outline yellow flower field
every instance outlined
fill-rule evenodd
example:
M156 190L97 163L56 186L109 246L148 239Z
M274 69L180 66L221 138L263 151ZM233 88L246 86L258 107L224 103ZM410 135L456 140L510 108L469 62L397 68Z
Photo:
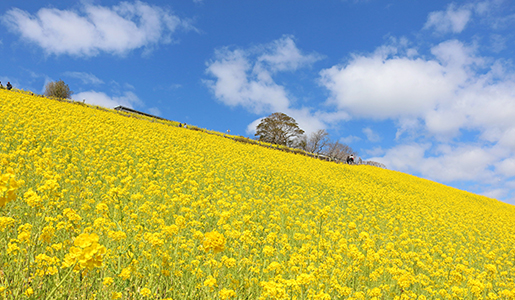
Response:
M348 166L241 143L215 135L123 116L115 112L77 104L61 102L14 91L0 90L0 297L7 299L515 299L515 207L398 172L367 166Z

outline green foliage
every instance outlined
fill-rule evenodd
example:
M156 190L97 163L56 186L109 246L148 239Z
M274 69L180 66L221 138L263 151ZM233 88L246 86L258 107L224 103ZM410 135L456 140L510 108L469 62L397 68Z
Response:
M49 97L53 97L63 99L70 99L73 92L65 82L61 80L57 81L48 83L45 88L45 96Z

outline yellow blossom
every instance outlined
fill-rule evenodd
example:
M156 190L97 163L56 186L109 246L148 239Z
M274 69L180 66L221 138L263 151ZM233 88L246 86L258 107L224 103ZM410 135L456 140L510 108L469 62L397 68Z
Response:
M114 281L112 277L104 277L103 281L103 285L105 286L109 286L113 284Z
M140 292L140 294L144 297L150 297L152 294L151 290L145 287L146 288L142 288Z
M224 288L219 291L219 295L220 299L225 300L232 298L236 296L235 290L229 289Z
M204 282L204 286L209 287L212 289L216 286L216 279L212 276L210 275Z
M99 238L98 235L94 234L83 233L76 237L74 241L74 246L76 247L71 247L69 253L65 257L63 263L63 267L68 267L78 262L77 268L84 268L91 269L102 266L103 256L106 252L106 248L98 243Z
M52 100L25 92L0 90L0 237L3 247L0 253L0 298L33 298L37 295L59 299L105 298L120 299L164 297L210 299L328 299L409 300L422 299L515 299L513 247L515 243L515 207L487 197L465 192L403 173L366 165L350 166L309 157L298 151L203 129L193 130L178 127L176 122L72 102ZM26 297L29 286L34 294ZM103 288L92 291L99 283Z
M213 232L209 232L204 235L204 240L203 244L205 251L213 250L213 252L220 252L224 250L226 241L224 236L216 231L211 231Z

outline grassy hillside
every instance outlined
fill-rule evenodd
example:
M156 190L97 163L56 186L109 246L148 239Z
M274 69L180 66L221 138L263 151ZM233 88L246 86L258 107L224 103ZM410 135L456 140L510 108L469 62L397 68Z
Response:
M191 299L515 299L515 207L398 172L367 166L342 165L242 143L192 130L125 117L115 112L8 91L0 91L0 295L9 299Z

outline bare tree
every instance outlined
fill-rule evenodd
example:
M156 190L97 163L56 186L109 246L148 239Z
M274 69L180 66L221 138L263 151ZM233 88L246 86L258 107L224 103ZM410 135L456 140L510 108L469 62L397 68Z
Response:
M313 132L308 136L304 135L299 139L298 146L299 148L308 152L317 154L321 154L326 146L331 142L328 137L329 135L324 129L320 129L319 131Z
M372 161L364 161L363 164L368 165L369 165L382 168L387 169L387 167L383 164L378 162Z
M265 118L261 120L260 124L257 127L255 136L258 136L260 141L262 141L274 144L289 146L290 147L295 145L297 139L305 132L299 128L297 122L292 118L283 113L276 112Z
M343 144L338 141L334 142L332 142L328 143L324 150L323 154L332 158L339 160L346 160L346 158L352 154L352 155L357 156L358 153L355 151L349 146L345 144Z

